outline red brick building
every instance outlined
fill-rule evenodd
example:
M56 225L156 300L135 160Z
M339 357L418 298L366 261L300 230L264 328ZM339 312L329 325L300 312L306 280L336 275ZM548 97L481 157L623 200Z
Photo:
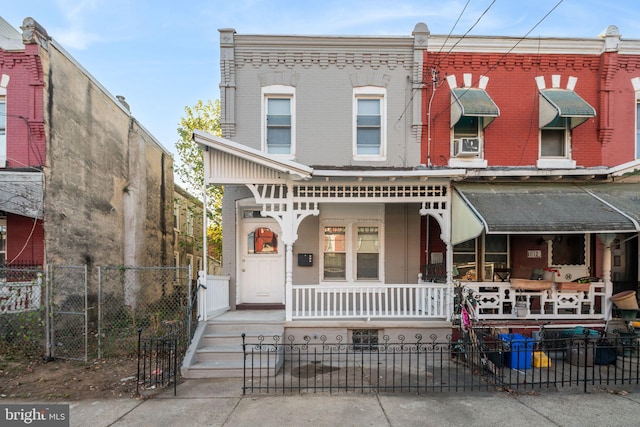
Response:
M584 276L613 279L614 290L637 287L638 277L637 200L637 171L640 165L637 133L640 71L640 52L636 41L623 39L615 26L610 26L602 36L589 39L462 37L428 36L423 53L423 79L418 85L422 98L422 155L428 168L463 168L465 177L453 180L453 255L454 279L477 281L496 281L495 271L506 269L512 276L529 279L545 269L557 271L557 280L572 281ZM423 261L427 266L441 261L446 251L437 222L423 218ZM456 204L471 214L456 218ZM603 263L614 250L611 272Z

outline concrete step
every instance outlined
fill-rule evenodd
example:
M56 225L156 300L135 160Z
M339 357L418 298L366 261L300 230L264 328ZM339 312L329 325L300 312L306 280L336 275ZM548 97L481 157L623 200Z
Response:
M194 357L190 358L190 365L182 365L181 374L186 378L243 377L244 358L242 333L244 333L248 351L252 351L254 360L259 357L265 370L268 371L268 375L275 375L283 362L283 356L272 351L266 351L262 352L255 346L259 343L264 344L268 350L270 344L276 343L281 344L284 339L284 327L281 321L272 321L259 322L251 321L222 321L213 319L206 324L199 334L198 344L192 343L196 348L191 350Z

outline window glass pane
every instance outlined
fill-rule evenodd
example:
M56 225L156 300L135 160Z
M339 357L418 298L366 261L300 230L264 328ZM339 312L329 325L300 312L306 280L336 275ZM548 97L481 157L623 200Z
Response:
M343 253L324 253L324 279L345 279L345 267L346 255Z
M345 227L325 227L324 238L324 252L345 252Z
M358 233L357 252L378 252L379 248L378 235L378 227L358 227Z
M541 129L541 157L565 157L565 130L557 130Z
M488 253L503 252L507 252L507 235L491 235L487 234L485 237L485 251Z
M377 253L357 253L357 279L378 279L378 259L379 257Z
M461 280L471 280L475 281L477 277L476 262L476 239L471 239L471 240L455 245L453 251L454 278Z
M478 117L466 116L462 116L459 120L454 127L454 139L462 136L478 136Z
M266 227L259 227L253 232L248 235L248 243L249 253L262 254L277 254L278 237L276 233Z
M358 115L375 115L380 116L380 99L358 99Z
M370 145L379 146L380 144L380 128L373 129L365 128L358 128L358 145L365 145L372 146Z
M268 115L291 115L290 108L290 98L268 98Z
M4 99L0 99L0 134L4 135L6 130L6 103Z
M552 242L552 261L553 265L585 265L585 239L584 235L558 235Z
M291 124L292 120L291 115L291 99L287 98L269 98L267 101L267 107L268 111L267 118L267 152L274 154L291 154L291 145L292 133Z

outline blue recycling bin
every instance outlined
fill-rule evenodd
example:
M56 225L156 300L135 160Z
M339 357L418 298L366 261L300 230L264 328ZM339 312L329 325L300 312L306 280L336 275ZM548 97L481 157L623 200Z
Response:
M498 336L500 340L504 342L505 347L504 358L505 365L513 369L520 369L525 370L531 368L532 364L532 358L534 346L534 339L525 337L519 334L499 334Z

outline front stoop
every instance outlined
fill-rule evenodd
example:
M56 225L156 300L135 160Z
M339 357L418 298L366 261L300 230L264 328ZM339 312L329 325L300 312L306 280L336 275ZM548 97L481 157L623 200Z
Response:
M263 335L265 344L274 343L273 337L278 335L280 344L284 337L284 323L277 321L264 321L240 320L226 321L213 319L206 322L201 322L194 336L191 344L185 356L181 370L182 378L239 378L243 377L244 356L242 344L242 332L246 335L245 342L254 344L258 342L258 337ZM272 374L276 374L283 362L282 356L272 351L266 351L262 357L270 358L269 364L272 368ZM250 346L246 350L251 351Z

